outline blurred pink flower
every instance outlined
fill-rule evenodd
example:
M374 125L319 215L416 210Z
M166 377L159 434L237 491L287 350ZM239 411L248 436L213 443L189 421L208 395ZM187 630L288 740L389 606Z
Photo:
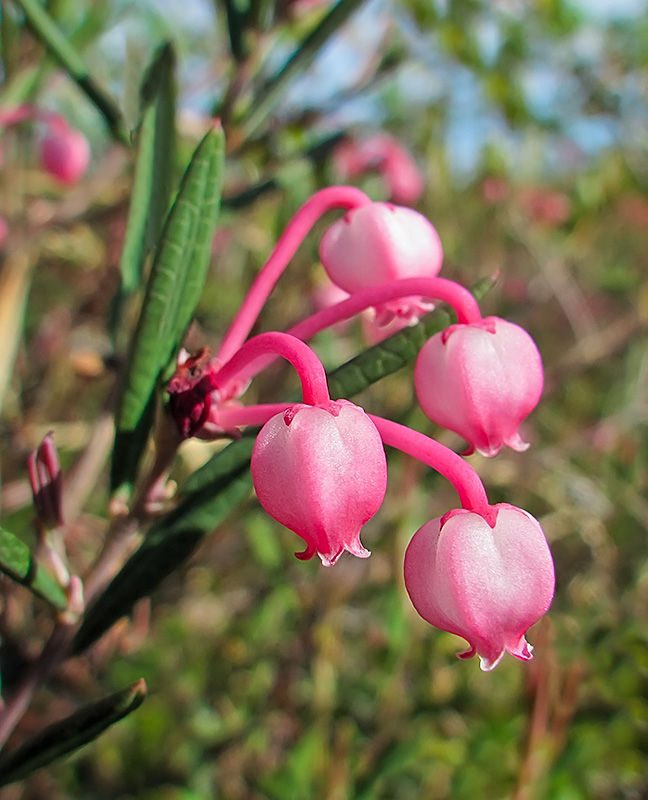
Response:
M8 234L9 230L8 225L6 221L3 217L0 217L0 248L2 248L4 244Z
M467 639L470 648L459 657L467 658L479 654L483 671L494 669L506 651L522 660L530 660L532 650L525 638L526 631L547 612L553 597L555 581L552 557L540 523L525 511L507 504L496 505L497 519L493 528L477 513L459 509L427 523L416 532L406 551L404 568L406 588L416 610L429 624Z
M528 218L533 222L551 227L564 223L569 217L571 213L571 203L569 198L565 193L537 186L524 189L520 194L521 207Z
M333 156L335 167L344 180L357 176L369 170L375 169L382 174L389 192L389 199L396 204L414 205L423 194L424 184L421 173L409 152L395 139L387 134L380 134L360 141L352 139L344 140L336 149Z
M531 337L519 326L496 317L488 317L477 323L453 325L429 339L420 351L415 368L415 385L420 406L431 421L460 435L468 441L471 453L474 448L487 457L496 455L504 444L520 452L530 446L521 440L518 430L520 423L537 406L543 387L543 371L540 355Z
M387 473L386 460L381 438L374 424L361 408L347 401L339 400L316 406L298 404L270 419L264 426L256 440L251 463L253 482L259 501L268 514L306 541L306 551L295 554L302 559L310 559L316 552L326 567L334 564L345 550L361 558L371 555L360 543L360 529L377 512L386 491Z
M72 185L78 182L85 172L90 161L90 148L87 138L79 131L68 127L67 123L60 118L50 125L50 129L41 142L40 149L40 161L42 168L59 182L65 185Z

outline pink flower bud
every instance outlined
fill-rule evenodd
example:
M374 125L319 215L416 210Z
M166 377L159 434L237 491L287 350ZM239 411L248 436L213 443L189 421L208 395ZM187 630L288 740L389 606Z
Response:
M57 527L63 525L62 502L62 474L56 446L53 441L53 432L49 432L44 438L38 449L32 452L28 459L28 470L34 505L38 519L45 527Z
M546 613L553 597L555 580L552 557L541 525L527 512L507 504L496 505L497 519L493 529L478 513L459 510L428 522L416 532L406 551L404 568L406 588L416 610L430 624L466 639L471 647L459 657L466 658L478 654L484 671L494 669L506 651L522 660L530 660L532 649L525 640L526 631Z
M442 246L436 230L425 217L412 209L379 202L369 204L349 211L344 218L335 223L325 232L320 245L320 257L327 273L334 283L351 294L360 290L384 284L396 279L420 277L436 277L441 267L443 256ZM387 302L377 310L379 321L387 324L394 316L410 318L430 309L430 305L422 302L419 296Z
M292 530L306 542L306 550L296 556L307 560L317 553L325 566L333 565L345 550L361 558L371 555L360 543L360 529L376 513L382 502L386 489L387 473L385 453L380 436L374 424L361 408L341 399L317 406L298 404L270 419L262 429L255 443L251 465L254 486L261 505L273 518Z
M531 337L519 326L496 317L488 317L477 323L454 325L429 339L419 353L415 369L415 385L420 406L429 419L435 423L460 435L468 441L471 453L474 449L486 456L495 456L504 444L521 452L530 446L522 440L518 431L520 423L538 403L543 387L543 373L540 355Z
M90 148L87 139L80 131L67 127L67 124L57 124L51 126L50 131L41 142L40 161L43 169L61 183L67 185L73 185L82 177L86 170L90 159Z

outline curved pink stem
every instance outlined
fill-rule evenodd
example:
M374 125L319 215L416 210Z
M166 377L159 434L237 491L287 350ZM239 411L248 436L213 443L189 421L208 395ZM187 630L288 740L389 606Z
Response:
M419 432L397 423L374 415L369 415L376 426L384 443L400 450L427 464L448 479L456 489L463 508L478 513L491 524L490 520L494 520L495 511L489 503L484 486L475 470L461 457L445 446Z
M246 342L227 363L222 366L214 377L215 389L221 389L238 377L245 367L261 356L281 356L290 362L298 372L302 384L303 402L310 405L322 404L330 401L326 375L324 368L314 352L303 342L287 333L275 332L267 332L254 337Z
M457 283L443 278L410 278L395 280L385 284L353 293L349 298L316 313L289 329L291 334L305 341L327 327L347 319L368 308L391 300L414 295L447 302L455 310L459 323L468 324L481 321L481 314L478 303L469 290Z
M224 338L216 358L223 362L229 360L239 348L248 336L261 310L277 281L309 231L322 214L334 208L351 209L360 207L371 202L369 197L355 187L336 186L323 189L311 197L296 213L288 224L270 256L253 283Z
M436 277L434 278L410 278L396 280L383 285L366 289L355 293L347 299L313 314L290 328L287 333L304 341L308 340L324 329L344 320L348 319L370 307L394 299L415 295L445 301L455 310L459 322L467 324L481 321L481 314L478 303L469 290L453 281ZM245 384L271 363L273 359L267 358L250 365L250 369L240 378Z
M277 414L284 412L295 403L277 403L275 404L265 404L246 406L239 408L229 408L219 409L214 420L216 424L228 431L241 426L259 426L263 425L271 418Z

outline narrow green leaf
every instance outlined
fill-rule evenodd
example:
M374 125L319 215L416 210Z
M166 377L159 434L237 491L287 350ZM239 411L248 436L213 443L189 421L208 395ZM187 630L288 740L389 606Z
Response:
M49 726L28 741L13 753L8 753L0 759L0 787L22 779L33 772L69 754L80 747L91 742L110 726L122 719L140 706L146 697L146 684L142 678L127 689L120 691L78 711L66 718Z
M245 21L246 11L239 8L239 4L234 0L222 0L226 13L227 22L230 44L230 50L233 57L237 62L245 61L246 55L244 44Z
M168 215L148 280L146 293L132 344L118 405L116 419L117 433L111 479L113 490L133 482L148 427L145 422L159 378L176 353L197 306L209 267L212 239L219 211L224 157L224 140L221 128L215 126L205 136L196 150L185 174L175 202Z
M276 74L257 93L249 115L241 125L243 139L249 138L263 123L276 107L293 79L307 69L315 59L322 47L338 30L365 0L340 0L301 43Z
M38 0L14 0L24 12L31 29L53 56L75 81L102 114L113 137L123 144L130 145L130 136L120 111L114 100L98 84L90 74L81 57Z
M249 465L254 439L244 438L229 445L204 468L201 485L184 499L177 508L156 523L143 543L106 590L88 610L74 643L74 652L81 652L103 634L115 621L128 612L137 600L150 594L161 582L187 559L206 535L221 523L232 509L248 495L252 487Z
M172 187L173 167L175 159L175 123L176 89L174 77L175 65L175 55L171 44L167 43L158 50L148 71L141 92L141 120L137 135L137 158L125 238L121 259L122 289L126 292L132 292L140 288L146 255L159 238L170 203Z
M36 595L45 600L58 609L65 609L67 605L67 599L64 591L59 585L34 559L31 550L23 541L7 530L0 528L0 571L15 581L27 587Z

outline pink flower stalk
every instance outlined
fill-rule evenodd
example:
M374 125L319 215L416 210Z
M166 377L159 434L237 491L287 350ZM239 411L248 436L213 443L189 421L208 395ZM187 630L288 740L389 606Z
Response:
M8 225L6 221L3 217L0 217L0 249L3 247L9 231Z
M371 554L360 543L360 529L377 512L385 495L387 479L386 459L380 436L374 424L361 408L345 400L340 400L314 405L297 404L270 419L259 434L252 454L251 471L256 492L262 506L270 516L293 531L306 542L306 550L296 554L299 559L310 559L316 552L325 566L333 565L345 550L363 559Z
M27 464L34 505L39 523L47 528L54 528L63 525L62 500L62 474L56 446L53 441L53 432L49 432L44 438L40 446L30 454Z
M218 360L223 363L231 359L250 333L262 308L279 278L309 231L322 214L334 208L353 209L372 203L369 197L359 190L352 187L334 186L318 191L295 213L251 287L224 338L217 356Z
M423 525L415 534L406 551L404 568L406 588L416 610L429 624L467 639L470 648L459 656L467 659L478 653L483 671L493 670L506 651L524 661L533 656L524 634L547 612L553 597L555 581L552 557L543 531L537 520L523 510L507 504L494 506L498 518L492 528L480 514L458 509Z
M420 198L423 192L424 184L422 176L410 153L392 136L385 134L380 134L361 141L351 139L342 142L334 152L334 163L343 180L360 175L370 169L376 169L382 174L388 189L391 203L410 205L415 204Z
M60 117L50 119L50 130L40 143L40 162L43 169L62 184L70 186L78 182L85 172L90 161L90 147L87 139L80 131L70 128L65 120Z
M476 450L486 456L495 456L504 444L521 452L530 446L521 439L518 430L520 423L537 405L543 389L543 371L540 355L531 337L519 326L496 317L489 317L467 325L454 325L429 339L419 353L415 368L414 380L420 406L431 421L464 437L469 444L469 452Z
M371 203L348 213L325 232L320 244L320 257L327 273L334 283L351 294L403 278L431 278L437 275L441 267L443 256L442 246L436 230L424 216L411 209L383 203ZM420 297L415 296L384 303L377 310L378 324L387 324L395 317L411 319L430 310L431 306L423 302Z
M410 296L414 294L447 302L456 313L459 321L463 323L478 322L482 319L479 307L474 297L467 289L452 281L437 277L435 278L405 278L359 291L332 306L327 307L306 318L289 329L287 333L303 341L307 341L323 330L351 318L359 313L384 304L389 301ZM248 368L237 373L237 382L240 387L245 387L252 378L273 361L273 357L256 359ZM238 397L241 393L236 386L220 384L228 397ZM396 328L388 323L386 327L389 333L394 333ZM372 323L375 332L378 323ZM400 318L393 321L403 323ZM410 324L409 320L403 324Z

